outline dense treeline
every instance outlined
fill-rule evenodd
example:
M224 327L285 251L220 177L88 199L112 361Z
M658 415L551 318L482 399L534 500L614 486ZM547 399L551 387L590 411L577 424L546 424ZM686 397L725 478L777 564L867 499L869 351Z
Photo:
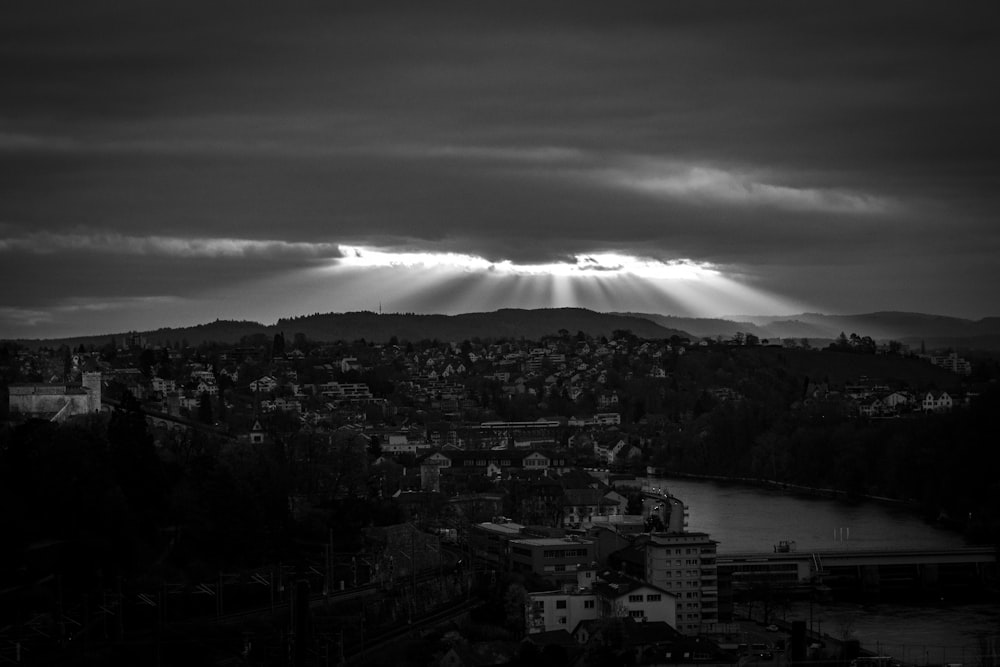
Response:
M65 424L33 421L0 432L0 530L4 536L0 548L0 587L10 591L32 586L57 573L63 596L114 589L121 582L133 586L212 581L221 572L313 557L332 529L343 535L358 536L365 525L393 523L400 519L378 499L378 489L366 489L370 479L366 449L326 439L314 444L301 437L289 442L271 441L257 446L197 432L157 450L135 401L127 396L123 406L111 414ZM289 498L300 498L312 504L294 517ZM323 488L313 488L321 471Z
M913 414L897 419L861 419L843 396L806 401L803 394L814 380L780 364L761 365L759 356L720 351L677 369L673 383L706 386L707 377L738 392L735 400L718 400L704 390L688 401L690 419L668 420L651 458L654 463L681 472L753 478L837 490L855 497L866 495L887 497L919 504L932 520L939 518L969 531L971 539L996 542L1000 533L1000 482L995 473L1000 463L996 442L1000 442L1000 387L990 383L968 405L945 414ZM912 362L917 372L930 365ZM832 354L816 352L817 358Z

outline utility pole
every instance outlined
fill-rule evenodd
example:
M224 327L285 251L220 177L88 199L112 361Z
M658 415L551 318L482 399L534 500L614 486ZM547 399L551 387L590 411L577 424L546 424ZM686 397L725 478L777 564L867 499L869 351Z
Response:
M116 599L117 605L116 628L116 634L115 639L119 642L123 641L124 637L124 603L122 595L122 579L119 575L116 580Z
M810 640L812 639L813 629L813 592L810 593L809 612L809 630Z
M333 539L333 529L328 529L327 560L327 577L330 585L327 588L327 603L329 603L330 589L335 585L334 570L334 557L333 548L334 544Z

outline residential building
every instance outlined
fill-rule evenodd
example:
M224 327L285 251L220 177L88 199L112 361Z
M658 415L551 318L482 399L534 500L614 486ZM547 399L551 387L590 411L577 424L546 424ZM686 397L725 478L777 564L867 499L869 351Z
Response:
M928 391L923 395L922 404L922 410L932 412L943 412L951 410L953 406L953 398L945 391Z
M250 389L255 392L269 392L277 388L278 382L274 377L268 376L264 376L256 380L255 380L250 383Z
M598 609L601 617L617 617L630 618L639 622L647 621L664 622L676 628L678 600L676 594L641 580L609 571L600 574L598 580L594 585Z
M563 526L573 528L579 528L589 524L592 517L614 515L623 513L618 497L607 497L609 492L602 489L586 488L582 489L568 489L564 490Z
M599 426L616 426L621 424L621 418L620 413L614 412L610 412L606 413L598 413L594 415L593 422Z
M166 379L158 377L152 377L151 382L153 391L160 395L161 397L176 391L176 382L172 379Z
M884 406L891 411L900 411L901 409L909 407L913 402L913 398L907 392L899 391L895 391L886 395L881 399Z
M925 356L932 364L951 371L957 374L968 375L972 374L972 367L970 362L958 356L957 352L952 352L942 355L933 355Z
M507 562L508 541L520 537L524 529L523 525L507 521L498 516L494 521L480 523L472 526L469 533L469 546L474 558L480 559L497 566Z
M520 538L510 539L508 557L511 570L515 572L530 572L543 577L557 581L570 582L577 580L577 573L580 568L589 566L596 559L596 546L594 542L574 536L566 537Z
M718 584L716 560L717 542L711 540L708 534L695 532L652 533L645 545L645 580L652 585L671 593L676 597L676 628L684 634L695 634L714 631L718 623Z
M562 629L568 631L574 629L581 621L599 618L596 593L590 587L583 589L572 585L559 590L533 593L529 594L528 612L526 616L527 633L532 634Z

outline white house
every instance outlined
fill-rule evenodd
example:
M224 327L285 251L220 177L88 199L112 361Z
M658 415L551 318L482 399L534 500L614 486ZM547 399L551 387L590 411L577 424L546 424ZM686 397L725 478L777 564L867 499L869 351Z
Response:
M599 413L595 414L594 419L595 425L604 426L621 425L621 418L620 413L615 412L613 413Z
M277 380L271 376L262 376L262 377L250 383L250 389L256 392L269 392L275 389L278 384Z
M550 465L550 459L545 455L537 451L531 453L524 457L523 462L523 468L526 470L547 470Z
M600 616L597 605L597 596L593 590L580 590L567 587L566 589L554 591L531 593L526 617L527 633L532 634L562 629L568 632L575 628L581 621L596 619Z
M153 377L151 383L153 391L156 392L162 396L176 391L176 384L175 380L157 377Z
M945 391L929 391L924 394L922 402L922 408L924 411L941 412L952 410L953 405L953 398Z
M609 571L601 574L600 579L594 586L599 614L603 617L627 617L639 621L663 621L676 629L676 616L677 602L674 594L646 582Z

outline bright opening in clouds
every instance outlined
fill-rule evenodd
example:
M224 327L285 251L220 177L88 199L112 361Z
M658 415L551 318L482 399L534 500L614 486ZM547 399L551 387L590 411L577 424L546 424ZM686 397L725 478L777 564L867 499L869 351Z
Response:
M598 310L682 314L911 311L975 318L997 315L1000 190L1000 87L988 85L1000 56L997 2L947 7L922 0L854 8L838 3L650 3L562 2L324 3L287 13L261 3L153 2L116 4L59 1L0 5L0 50L6 63L0 137L0 337L43 337L192 324L220 317L266 321L307 313L383 308L401 312L452 313L512 307L582 306Z
M612 253L592 253L576 255L574 262L557 262L542 264L520 264L509 260L491 261L481 257L454 253L387 252L375 249L351 246L338 246L343 257L336 261L344 266L358 267L452 268L469 272L484 271L523 276L554 276L577 277L599 276L606 278L627 275L660 280L697 280L719 274L708 265L685 260L663 261L633 257Z
M373 310L377 304L388 312L442 312L450 314L488 310L498 307L540 308L551 307L583 307L601 311L665 312L693 316L716 316L723 313L752 312L789 313L805 311L810 305L771 294L746 276L728 275L718 267L684 260L664 261L613 253L589 253L577 255L570 261L541 264L522 264L511 261L492 261L476 256L452 253L392 252L369 247L340 246L341 258L333 261L327 269L317 270L314 276L332 276L340 299L349 299L348 309Z

